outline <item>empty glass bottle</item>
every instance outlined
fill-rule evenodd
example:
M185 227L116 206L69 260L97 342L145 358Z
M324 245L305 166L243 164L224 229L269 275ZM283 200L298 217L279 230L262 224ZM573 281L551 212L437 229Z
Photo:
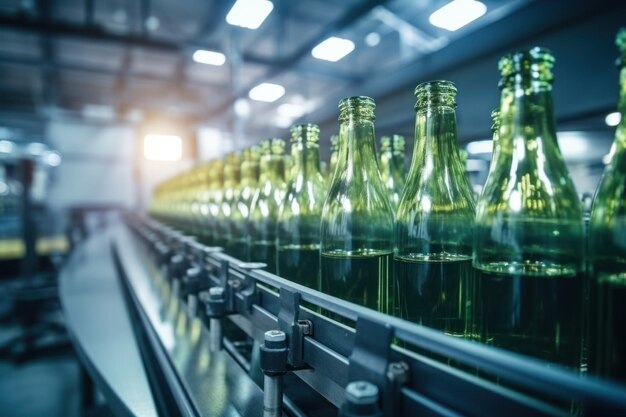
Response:
M276 273L276 233L279 208L284 197L286 185L284 181L285 173L285 142L281 139L275 138L270 141L265 142L261 150L259 185L252 200L249 222L249 260L256 262L262 262L267 264L267 271Z
M622 28L619 32L616 40L621 56L618 62L620 66L620 91L618 108L621 115L621 120L617 127L614 142L611 149L611 157L597 191L591 214L590 225L590 261L592 276L592 301L594 319L591 324L590 369L594 372L626 383L626 335L623 327L626 319L626 28Z
M581 364L583 285L583 234L581 205L557 143L552 101L552 71L554 58L546 49L534 48L502 57L499 64L502 87L498 149L494 154L493 165L477 206L473 263L477 271L477 302L483 307L479 319L483 341L496 346L576 368Z
M226 158L223 169L223 196L216 220L215 237L215 245L226 248L231 236L231 227L230 223L231 217L231 209L234 202L238 199L239 195L241 156L240 152L232 152L226 156Z
M415 91L417 101L415 107L416 112L415 143L412 163L396 216L395 228L394 279L394 313L405 319L438 329L454 336L471 336L473 290L472 249L472 229L475 213L474 197L458 150L455 108L456 87L450 81L434 81L418 85Z
M380 143L379 167L382 179L387 189L390 202L394 211L397 210L404 183L404 166L405 140L403 136L397 135L391 136L382 136Z
M249 232L249 216L252 205L252 201L258 187L260 150L258 146L254 146L243 150L243 160L241 164L241 178L238 198L233 201L231 208L231 233L226 249L227 253L243 261L249 260L248 246Z
M324 206L321 224L321 291L384 312L389 309L389 281L391 277L391 261L393 246L393 213L376 162L374 135L374 100L368 97L350 97L340 101L339 106L340 135L337 165Z
M295 176L288 182L286 195L279 210L278 232L278 255L277 274L282 277L317 290L320 265L320 222L326 191L325 180L320 171L319 140L319 126L312 124L292 126L291 131L291 145Z

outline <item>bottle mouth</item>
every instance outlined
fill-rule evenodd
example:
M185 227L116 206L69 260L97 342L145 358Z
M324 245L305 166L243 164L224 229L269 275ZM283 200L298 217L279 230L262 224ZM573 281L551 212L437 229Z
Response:
M414 93L416 99L415 110L436 106L443 106L456 107L456 101L455 101L457 89L453 82L444 80L437 80L423 83L416 86Z
M304 124L296 125L292 126L290 130L292 135L290 140L293 142L297 142L300 138L304 141L311 142L319 142L319 137L320 129L318 125L308 123L310 124Z
M500 59L498 66L501 76L500 86L504 85L507 81L519 76L523 79L551 82L553 79L552 69L554 65L555 59L551 51L548 49L540 47L535 47L528 50L515 52L504 56Z
M375 121L375 116L374 111L376 106L375 102L372 98L365 96L355 96L341 99L338 106L340 112L339 119L340 122L345 121L351 118L364 119L370 121Z
M270 150L270 154L275 155L283 155L285 150L285 142L283 139L277 138L272 138L271 143Z

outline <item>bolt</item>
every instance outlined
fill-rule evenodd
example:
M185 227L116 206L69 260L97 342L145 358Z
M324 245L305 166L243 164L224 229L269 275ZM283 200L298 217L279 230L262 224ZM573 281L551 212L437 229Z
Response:
M264 335L264 340L265 342L278 343L284 342L286 341L286 337L285 333L279 330L269 330L271 331L266 331Z
M257 262L242 262L238 264L237 263L237 267L241 269L249 270L256 269L262 269L267 267L267 263Z
M354 404L363 405L375 404L378 399L378 388L377 386L366 381L356 381L348 384L346 388L346 400Z
M299 320L297 323L301 330L303 335L312 335L313 331L313 323L309 320Z
M214 286L216 287L211 287L209 290L209 299L214 301L219 300L221 299L224 293L224 289L221 287Z
M390 380L399 384L399 385L403 385L408 381L410 368L408 364L404 362L394 362L389 364L388 369L387 375Z

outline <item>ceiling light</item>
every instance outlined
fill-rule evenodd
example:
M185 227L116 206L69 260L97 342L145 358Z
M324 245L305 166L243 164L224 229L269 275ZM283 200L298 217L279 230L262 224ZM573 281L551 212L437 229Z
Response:
M49 151L43 155L43 158L46 164L50 166L55 167L60 165L62 161L61 155L58 152L54 151Z
M487 7L479 1L473 0L454 0L432 13L429 18L429 22L433 25L450 31L455 31L477 19L486 13Z
M381 40L381 36L376 32L372 32L368 34L367 34L364 40L365 40L365 44L370 47L374 47L378 45L379 44Z
M335 62L341 59L353 51L355 47L354 43L350 40L336 37L330 37L313 48L311 52L312 56L317 59Z
M481 140L477 141L474 141L467 144L466 148L468 153L473 154L487 154L492 152L493 144L493 140Z
M219 52L212 51L200 49L197 49L193 54L192 58L195 62L205 64L219 66L223 65L225 63L226 59L225 55Z
M173 161L180 160L182 156L182 140L180 136L175 135L153 134L147 134L144 138L144 156L147 160L158 161Z
M609 126L613 127L616 126L620 123L621 119L621 113L619 112L612 112L605 117L605 123Z
M305 110L304 106L296 104L287 103L280 105L277 109L278 114L285 117L292 118L298 118L305 114Z
M249 29L257 29L269 15L273 9L273 2L266 0L237 0L230 10L226 17L226 21L231 25L237 26Z
M286 128L290 127L293 123L293 119L289 117L282 116L278 115L274 120L274 125L281 128Z
M249 95L250 98L257 101L270 102L274 102L285 94L285 90L283 86L277 84L267 83L263 83L258 85L250 90Z
M249 116L250 112L250 106L249 102L245 99L244 98L240 98L235 101L234 106L234 110L235 114L243 118L245 118Z
M0 140L0 153L12 153L15 147L14 143L10 141L6 140Z

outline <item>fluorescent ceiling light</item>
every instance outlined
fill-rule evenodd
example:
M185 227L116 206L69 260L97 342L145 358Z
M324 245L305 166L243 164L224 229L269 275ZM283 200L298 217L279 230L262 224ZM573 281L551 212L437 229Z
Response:
M111 121L116 118L116 114L115 109L111 106L107 105L91 104L87 104L83 106L81 113L83 117L89 119L105 121Z
M10 141L6 140L0 140L0 153L12 153L15 147L14 143Z
M283 86L277 84L267 83L263 83L258 85L250 90L249 95L250 98L257 101L270 102L274 102L285 94L285 90Z
M200 49L197 49L193 54L192 58L195 62L205 64L219 66L223 65L225 63L226 59L225 55L219 52L212 51Z
M237 0L230 10L226 17L226 21L231 25L237 26L249 29L257 29L269 15L273 9L273 2L266 0Z
M487 154L492 152L493 144L493 140L481 140L477 141L474 141L467 144L466 148L469 154Z
M144 138L144 156L147 160L158 161L173 161L180 160L182 156L182 140L180 136L175 135L153 134L147 134Z
M305 114L305 110L304 106L296 104L287 103L280 105L277 109L279 115L289 118L296 118L300 117Z
M429 18L430 23L435 26L451 31L455 31L477 19L486 13L487 7L479 1L473 0L454 0L432 13Z
M616 126L620 123L621 119L621 113L619 112L612 112L605 117L605 123L609 126L613 127Z
M335 62L341 59L353 51L355 47L354 43L350 40L336 37L330 37L313 48L311 52L312 56L317 59Z

